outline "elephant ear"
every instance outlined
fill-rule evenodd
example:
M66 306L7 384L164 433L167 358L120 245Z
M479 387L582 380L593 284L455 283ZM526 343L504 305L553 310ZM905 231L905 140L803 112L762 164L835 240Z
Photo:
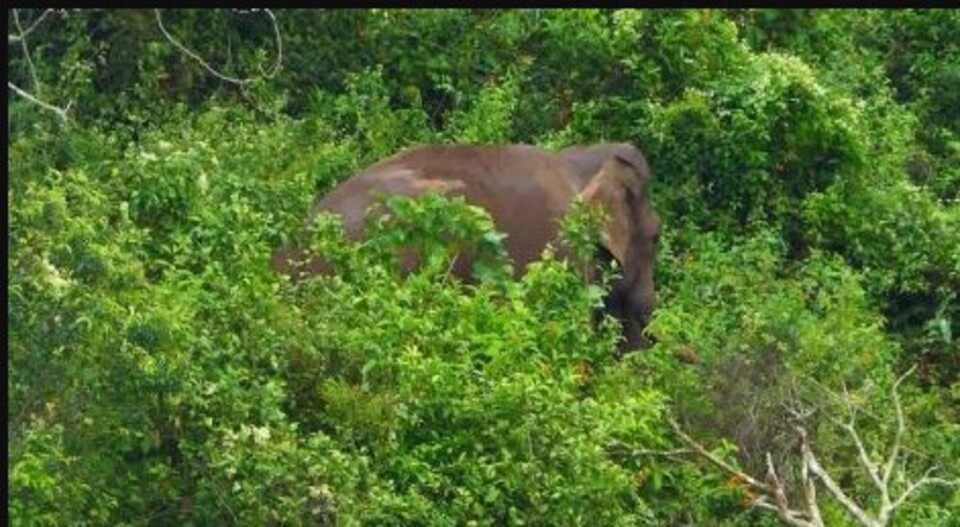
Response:
M642 191L633 166L629 162L614 154L606 160L597 174L590 180L581 193L588 204L602 204L607 214L607 219L601 230L601 243L617 260L621 266L625 266L631 235L631 212L630 201L633 197L640 196Z

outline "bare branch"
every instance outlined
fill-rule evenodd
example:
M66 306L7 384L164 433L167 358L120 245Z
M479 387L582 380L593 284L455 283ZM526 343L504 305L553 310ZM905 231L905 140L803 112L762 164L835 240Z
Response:
M211 74L220 79L235 84L242 85L251 81L251 79L241 79L225 75L217 71L211 66L201 57L176 40L167 30L163 24L160 9L155 9L155 14L158 25L161 31L168 40L172 44L185 54L196 61Z
M53 9L46 9L25 31L21 25L19 9L13 9L12 12L18 35L8 35L8 43L14 43L19 42L25 59L36 96L30 93L8 80L8 88L12 90L29 101L57 114L65 122L69 120L67 114L73 102L68 102L67 106L62 108L46 102L40 99L42 88L25 38L31 33L50 15L57 11Z
M759 507L777 513L779 517L779 510L776 505L770 502L768 496L759 496L752 504L752 506Z
M682 431L676 421L668 417L670 424L681 439L695 452L723 470L736 476L763 495L751 501L752 506L775 512L784 524L802 527L822 527L824 523L819 510L815 477L826 487L830 494L861 525L868 527L883 527L889 525L895 511L924 487L932 485L960 486L960 479L951 480L932 476L937 467L928 469L920 479L908 484L900 496L892 500L891 480L895 471L905 476L904 449L903 439L906 434L906 423L899 393L900 384L915 370L912 368L894 382L892 393L897 428L888 458L877 462L872 460L857 428L857 415L861 409L856 407L850 394L844 387L842 396L820 385L827 394L840 400L848 413L846 421L834 420L851 438L856 448L859 462L866 470L879 493L879 510L875 516L852 499L822 466L813 452L806 430L801 424L796 427L800 440L802 461L801 468L803 499L803 511L791 509L783 483L779 477L769 452L766 459L767 471L764 484L739 471L710 453ZM792 416L801 420L810 414L800 409L788 409Z
M67 122L69 119L67 113L72 103L68 103L66 107L62 108L52 105L41 100L20 88L8 80L8 87L13 90L19 95L40 106L57 114L63 121Z
M937 477L931 477L931 474L937 470L937 467L931 467L925 473L923 477L917 481L909 485L902 495L891 504L889 511L885 510L881 512L881 517L885 519L892 516L893 511L904 503L916 492L925 486L933 485L954 486L960 486L960 479L949 480Z
M767 496L762 496L754 501L752 505L764 509L777 513L784 523L801 527L822 527L823 523L813 523L813 520L808 520L805 514L797 511L789 510L786 517L781 516L779 510L776 505L770 503Z
M278 23L274 14L268 9L264 9L271 21L273 25L277 46L277 59L274 65L269 72L265 72L261 66L258 66L262 75L258 77L250 77L243 79L227 75L220 72L214 68L196 53L188 48L172 36L163 24L161 12L159 9L154 9L157 22L159 28L168 41L186 55L196 61L209 73L222 80L242 87L255 81L265 78L272 78L280 68L282 59L282 41Z
M801 446L803 462L809 469L814 474L820 479L835 498L855 517L864 525L873 527L880 524L868 516L864 510L845 494L839 486L823 468L814 455L809 445L806 430L801 427L796 427L801 438Z
M910 375L915 371L917 365L913 365L910 369L897 379L892 388L892 397L895 409L897 422L897 428L891 452L884 468L883 479L884 486L887 487L899 454L903 437L905 430L905 424L903 410L898 391L901 383Z
M810 470L806 463L801 463L801 476L804 487L803 490L804 499L807 512L810 514L811 520L815 525L822 526L824 525L819 509L817 501L816 488L815 482L810 475Z
M28 68L33 84L33 88L39 98L41 95L41 87L37 77L35 68L27 44L24 30L22 28L19 16L19 9L13 9L14 22L19 33L19 40ZM30 27L37 27L35 25Z
M786 495L784 488L776 472L770 453L766 453L767 471L767 482L772 487L774 504L773 510L777 512L778 516L784 523L798 527L822 527L823 523L816 523L806 519L807 515L791 510Z
M681 440L697 453L709 461L723 470L742 479L750 485L764 492L769 493L773 490L766 484L735 468L706 450L705 448L683 432L678 423L674 420L672 416L667 416L668 421Z
M861 439L856 429L856 417L857 411L852 402L851 397L845 385L844 384L842 401L847 411L849 417L846 422L842 422L836 421L838 425L848 433L854 442L858 452L858 456L861 464L869 475L875 486L882 494L886 504L886 499L888 495L886 491L887 487L884 481L881 480L879 466L871 460Z
M56 9L46 9L25 31L21 30L18 18L18 10L14 9L15 20L18 27L19 35L8 35L8 43L15 43L23 40L28 35L34 31L48 16L56 12Z
M258 65L262 76L269 79L274 77L281 67L283 54L282 41L279 25L273 12L269 9L264 9L265 12L271 20L274 30L277 47L277 58L272 69L268 72L265 72L262 67Z
M630 455L638 457L643 456L652 456L665 457L673 459L683 458L684 456L695 453L692 449L683 448L668 450L659 450L639 448L619 440L614 440L609 443L609 447L626 450Z

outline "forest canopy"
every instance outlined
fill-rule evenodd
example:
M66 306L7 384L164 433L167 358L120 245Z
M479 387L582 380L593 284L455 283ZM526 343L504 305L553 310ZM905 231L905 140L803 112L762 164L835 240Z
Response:
M14 525L888 525L960 526L960 10L582 9L148 10L8 9L8 512ZM654 176L653 201L663 225L655 268L657 306L647 330L655 345L618 358L616 320L593 317L607 282L585 283L576 267L550 250L520 278L495 270L471 285L449 277L443 235L451 229L497 244L502 240L484 211L454 200L411 201L364 242L346 240L335 216L304 223L314 200L357 171L406 147L433 143L534 144L552 150L607 141L630 142L645 152ZM337 262L338 273L294 283L270 269L271 251L296 237ZM402 277L386 257L401 225L416 225L417 240L440 262ZM571 216L563 235L574 242L595 236L589 217Z

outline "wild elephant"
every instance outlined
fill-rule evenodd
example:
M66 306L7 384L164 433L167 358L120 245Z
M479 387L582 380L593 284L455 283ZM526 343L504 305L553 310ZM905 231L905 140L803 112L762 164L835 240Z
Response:
M655 304L655 292L653 275L655 254L661 227L661 222L653 207L649 193L652 176L648 163L640 150L630 143L603 143L595 145L577 145L561 150L558 154L573 166L575 177L580 189L586 189L607 160L614 158L624 161L632 167L635 176L641 183L639 187L640 195L626 201L630 209L621 218L627 218L629 225L619 227L630 231L629 250L624 252L624 259L617 258L622 267L623 276L612 288L605 301L606 310L623 322L627 342L645 342L642 331Z
M575 195L582 194L589 203L603 203L608 213L608 219L601 229L601 253L617 260L622 269L622 277L614 284L606 303L607 309L623 323L625 337L621 351L645 346L642 331L654 307L654 285L652 279L655 240L661 227L649 198L650 173L645 161L636 149L619 151L615 148L601 160L602 151L585 150L593 153L570 157L527 145L482 146L466 145L433 145L408 149L385 159L350 177L316 202L313 212L328 211L341 215L346 236L355 239L362 237L366 212L379 194L413 196L434 192L464 197L467 202L487 209L498 230L508 235L503 243L519 274L540 255L547 244L555 239L561 220ZM289 247L282 247L273 254L272 267L297 279L330 270L319 258L302 265L294 264L303 251ZM469 278L471 265L468 259L461 259L452 271L462 278Z

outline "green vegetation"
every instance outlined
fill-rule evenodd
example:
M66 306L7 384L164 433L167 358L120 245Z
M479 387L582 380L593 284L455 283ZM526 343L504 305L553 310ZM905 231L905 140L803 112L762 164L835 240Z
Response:
M766 481L768 453L794 510L803 510L800 426L818 460L846 495L874 516L935 467L892 517L898 525L960 526L960 426L960 10L458 10L164 11L161 26L190 53L165 37L154 10L52 11L21 39L42 10L8 10L9 81L41 102L67 110L67 119L14 91L8 90L8 509L13 525L775 525L780 519L743 475ZM655 176L654 202L665 223L657 263L658 308L648 330L658 341L651 349L614 359L618 329L612 319L593 323L603 284L584 284L575 266L548 253L521 278L511 278L489 215L457 200L395 201L369 241L346 242L334 217L322 216L302 230L311 201L353 172L406 146L431 142L534 143L553 148L607 140L630 141L645 151ZM337 274L292 285L269 268L271 251L296 235L334 262ZM485 259L473 286L449 277L448 235L475 239ZM423 270L403 279L389 265L397 243L417 243L428 256ZM815 478L824 525L864 523ZM590 240L591 218L581 213L565 226L576 248ZM240 86L206 70L190 52L221 74L246 81ZM898 452L887 478L882 474L894 443ZM745 471L734 478L709 457Z

